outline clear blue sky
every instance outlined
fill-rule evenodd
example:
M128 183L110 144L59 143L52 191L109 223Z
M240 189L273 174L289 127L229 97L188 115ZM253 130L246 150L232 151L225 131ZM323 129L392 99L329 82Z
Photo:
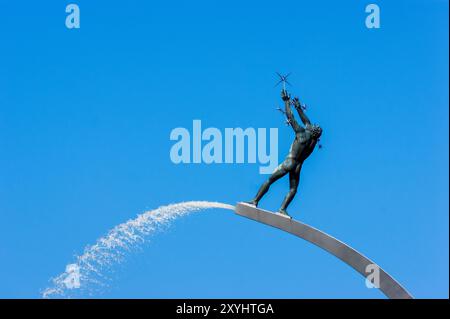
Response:
M83 1L76 1L81 10L81 30L69 30L64 26L66 1L0 2L0 297L38 298L52 276L60 274L73 257L111 228L145 210L169 203L190 200L212 200L233 203L251 198L267 176L259 175L257 164L223 165L174 165L169 159L170 131L177 126L190 128L193 119L201 119L205 127L279 127L279 158L285 156L293 135L274 108L279 102L279 88L274 88L275 71L292 72L290 89L309 105L310 119L323 125L323 149L315 152L304 165L299 192L289 210L294 217L342 239L375 261L404 285L415 297L449 297L448 167L449 161L448 83L448 2L443 0L373 1L381 7L381 30L368 30L364 25L366 1ZM213 210L178 220L120 268L112 288L100 297L255 297L380 298L382 293L365 287L363 278L349 267L309 243L225 211ZM277 209L288 187L287 178L279 181L260 205L266 209Z

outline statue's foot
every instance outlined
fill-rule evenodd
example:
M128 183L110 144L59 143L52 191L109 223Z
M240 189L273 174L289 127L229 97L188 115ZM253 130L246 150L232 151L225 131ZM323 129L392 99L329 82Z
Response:
M287 212L285 209L280 208L278 212L280 214L286 216L284 217L292 218Z
M249 201L244 202L253 206L257 207L258 203L257 201L253 200Z

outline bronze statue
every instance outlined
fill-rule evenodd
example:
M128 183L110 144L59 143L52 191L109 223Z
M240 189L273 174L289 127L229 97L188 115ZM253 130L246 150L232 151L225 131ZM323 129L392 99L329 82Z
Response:
M286 90L284 85L281 94L282 99L285 105L285 113L287 117L287 122L294 130L295 134L295 138L291 146L288 154L284 161L277 167L269 178L260 188L255 198L247 203L257 206L262 197L266 194L270 187L270 185L282 177L289 173L290 189L283 202L278 212L288 217L286 209L293 199L297 191L300 173L304 161L312 153L323 131L320 126L312 124L304 112L304 108L297 97L291 100L290 94ZM291 108L291 102L297 111L305 127L301 126L296 120Z

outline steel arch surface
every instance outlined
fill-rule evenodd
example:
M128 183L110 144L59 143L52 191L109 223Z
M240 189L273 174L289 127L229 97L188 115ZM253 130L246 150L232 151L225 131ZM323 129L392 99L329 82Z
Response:
M366 270L368 265L375 265L379 270L379 288L388 298L395 299L413 299L412 295L404 288L391 276L375 263L345 243L329 235L322 231L308 225L283 216L283 215L260 209L246 203L239 203L236 204L235 210L236 214L240 215L259 222L279 229L294 235L314 244L340 259L353 268L366 278L367 275Z

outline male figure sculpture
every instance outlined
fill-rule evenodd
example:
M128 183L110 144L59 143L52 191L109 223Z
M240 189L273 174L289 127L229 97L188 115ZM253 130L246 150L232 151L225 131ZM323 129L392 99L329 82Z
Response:
M298 98L296 97L291 101L291 97L284 88L280 94L285 105L285 112L288 120L288 124L292 127L295 133L295 138L291 146L288 154L284 161L277 167L269 178L260 188L255 198L247 203L257 206L262 197L266 194L270 187L270 185L282 177L289 173L290 189L283 202L278 212L289 217L286 210L293 199L297 191L300 173L304 161L312 153L322 133L322 129L317 125L313 125L305 114ZM291 108L291 102L297 111L305 127L301 126L296 120Z

